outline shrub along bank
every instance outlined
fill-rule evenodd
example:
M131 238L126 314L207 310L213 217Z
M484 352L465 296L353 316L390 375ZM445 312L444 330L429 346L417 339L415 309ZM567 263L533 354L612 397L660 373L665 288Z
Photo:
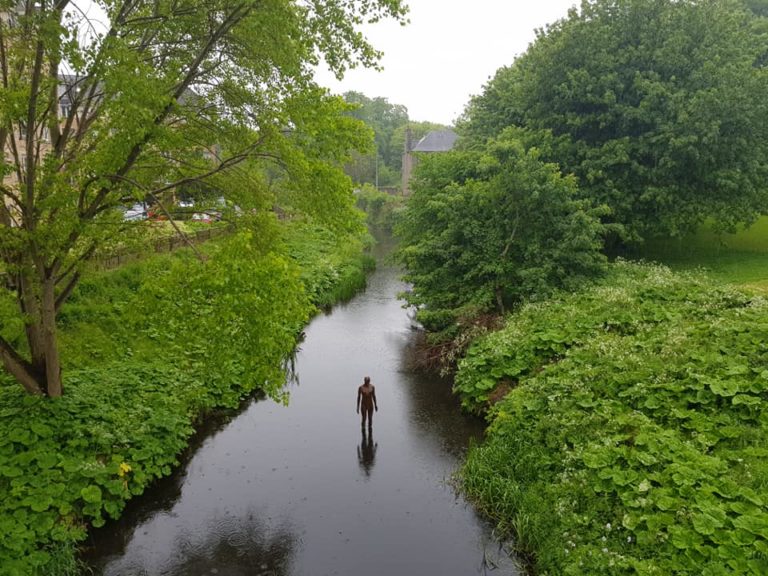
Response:
M154 479L170 473L201 415L219 407L233 407L256 389L283 400L284 365L315 305L364 285L365 277L358 272L370 264L361 255L362 242L356 238L339 238L310 225L293 223L284 234L286 242L273 242L244 231L206 246L203 263L187 252L155 257L111 272L96 273L85 279L62 311L61 335L65 372L65 395L56 401L26 395L17 384L6 381L0 385L0 548L0 574L10 576L79 574L75 545L85 537L88 526L102 526L108 518L117 518L131 496L142 493ZM10 337L23 328L1 301L4 335Z
M585 290L527 306L510 318L505 328L474 343L459 368L455 387L466 405L478 411L486 408L489 398L507 395L490 410L487 442L471 450L461 478L468 493L506 532L515 533L518 545L538 575L683 574L768 574L768 408L768 303L762 298L718 286L700 276L675 274L660 266L618 263L604 281Z
M390 194L379 190L369 184L364 184L356 193L356 206L367 214L367 221L370 226L388 233L393 231L394 223L398 215L402 210L406 200L403 196Z

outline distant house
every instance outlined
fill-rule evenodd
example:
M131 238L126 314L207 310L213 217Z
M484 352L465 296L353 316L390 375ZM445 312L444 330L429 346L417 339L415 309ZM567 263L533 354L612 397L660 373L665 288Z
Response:
M405 148L402 165L402 191L404 196L408 196L411 193L409 185L413 170L417 163L419 154L424 153L434 153L447 152L452 150L459 136L452 130L448 129L446 130L432 131L428 133L415 144L412 143L410 131L406 132Z

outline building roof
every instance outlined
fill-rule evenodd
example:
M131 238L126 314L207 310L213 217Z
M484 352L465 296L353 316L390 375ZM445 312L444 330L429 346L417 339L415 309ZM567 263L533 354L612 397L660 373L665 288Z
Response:
M454 131L449 129L449 130L432 131L426 134L412 149L413 152L446 152L452 150L456 141L458 136Z

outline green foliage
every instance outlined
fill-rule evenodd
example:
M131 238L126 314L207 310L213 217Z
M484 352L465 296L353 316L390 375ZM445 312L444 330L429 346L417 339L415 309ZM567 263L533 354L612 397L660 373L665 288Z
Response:
M200 417L214 409L236 407L243 398L257 389L283 401L284 366L312 309L309 297L322 306L357 282L367 260L360 259L361 241L353 237L339 237L317 225L277 225L273 219L265 219L255 233L245 230L202 246L206 257L202 262L188 251L156 256L113 271L88 274L62 309L60 332L67 394L55 401L27 395L7 378L0 383L0 572L4 576L73 576L79 572L75 556L76 543L85 538L87 528L118 517L131 497L141 493L152 481L170 473ZM21 324L3 323L6 334L23 330ZM280 241L287 226L289 242Z
M166 357L197 374L201 380L226 393L218 403L226 406L236 403L243 394L257 387L274 396L279 394L284 382L281 364L295 346L297 336L309 316L310 307L299 279L299 271L290 259L271 250L266 251L253 241L253 232L245 231L226 238L212 246L204 263L196 259L174 260L171 266L146 281L139 294L136 313L146 320L144 330L156 344L160 357Z
M711 217L723 228L750 222L765 212L767 171L766 94L768 90L768 70L759 64L765 53L764 21L745 10L743 1L590 0L571 10L567 17L542 31L526 53L510 66L500 69L481 94L468 105L461 127L466 138L478 145L499 134L507 126L519 126L535 134L553 133L556 146L547 157L578 177L581 191L595 202L611 206L613 221L625 225L626 238L635 239L652 234L683 235Z
M368 224L372 227L390 232L392 231L398 212L402 210L404 202L404 198L379 191L371 185L365 184L361 188L356 194L356 199L357 207L366 213Z
M356 157L347 166L347 171L357 183L377 184L377 175L379 185L396 185L399 178L403 149L393 139L394 131L408 123L408 112L404 106L390 103L383 97L370 98L359 92L350 91L343 95L345 101L355 106L348 114L362 121L373 132L374 144L373 149L360 149L362 154Z
M593 208L586 202L575 199L577 190L574 178L561 176L557 166L541 162L537 148L527 149L512 135L506 134L488 143L484 152L465 151L423 157L417 169L414 190L396 230L402 242L397 254L407 271L405 277L414 286L406 296L409 303L424 308L420 320L425 321L439 317L446 318L495 310L500 313L526 298L541 298L558 288L570 289L600 273L605 259L600 252L603 228L598 219L603 210ZM443 329L446 325L424 325L429 329Z
M355 210L351 179L345 175L341 167L349 158L349 151L363 149L368 145L370 134L360 122L347 114L350 107L340 99L328 98L322 88L294 97L286 106L290 113L290 123L300 122L301 129L292 134L280 144L278 155L281 159L285 174L276 173L275 191L277 203L284 212L313 219L321 225L337 232L356 234L364 228L359 212Z
M191 420L193 391L205 390L202 382L170 365L124 362L106 364L99 368L71 370L67 382L69 393L56 403L37 397L24 397L22 390L5 382L0 389L1 435L0 448L0 522L4 536L0 544L0 563L4 575L52 574L54 569L67 574L61 567L71 563L74 542L84 538L87 525L101 526L108 517L117 518L130 496L141 493L151 480L169 473L193 428ZM214 406L209 395L208 406Z
M294 221L285 230L285 240L288 252L301 269L301 279L310 301L319 308L325 309L337 302L349 300L366 285L366 276L375 266L375 260L362 250L373 241L371 237L335 236L328 231L309 222Z
M662 267L619 262L604 282L574 294L563 295L545 303L526 305L502 330L479 341L462 361L456 385L467 406L485 407L488 391L503 382L512 391L492 409L487 443L472 450L462 476L465 488L504 530L517 532L517 542L541 574L664 574L764 574L768 568L766 429L765 395L768 390L768 357L764 343L768 334L768 306L764 300L714 285L700 276L675 274Z

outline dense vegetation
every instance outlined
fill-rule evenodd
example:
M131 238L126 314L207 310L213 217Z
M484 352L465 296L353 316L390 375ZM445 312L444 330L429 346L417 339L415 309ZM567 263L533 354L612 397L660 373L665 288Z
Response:
M367 184L377 187L401 187L402 159L405 149L406 133L410 133L411 143L414 144L431 130L445 129L445 126L429 122L410 121L407 109L402 105L390 103L386 98L380 97L371 98L359 92L350 91L344 94L344 100L355 107L348 114L360 120L374 133L374 146L369 150L363 150L355 153L345 167L346 172L358 185Z
M398 216L402 210L406 200L403 196L390 194L379 190L369 184L364 184L356 193L356 205L366 213L368 225L373 228L391 233L393 229Z
M0 262L6 275L1 298L12 297L25 328L20 338L9 340L0 335L0 362L28 393L53 397L62 396L62 356L58 346L58 314L97 253L143 222L123 218L123 209L139 201L150 200L157 217L171 218L175 195L201 192L249 215L270 213L275 206L325 216L325 224L347 229L354 223L351 180L342 172L352 150L368 145L371 136L362 124L347 114L351 107L316 84L313 73L320 60L339 78L352 66L375 66L380 56L359 29L362 24L390 18L403 23L408 9L401 0L326 0L299 4L290 0L187 1L183 3L140 0L3 0L0 6L0 64L4 80L0 89L0 145L4 149L0 169L5 179L0 190Z
M624 240L633 240L653 234L680 235L691 231L709 217L724 227L751 221L766 211L766 188L768 127L766 123L768 71L765 67L766 21L738 0L714 1L588 0L561 20L541 31L525 53L512 64L502 69L468 105L461 127L466 146L479 146L511 125L523 130L543 151L547 160L559 163L564 172L577 175L582 196L612 209L610 221L624 225ZM750 3L759 15L759 2Z
M405 295L409 303L421 307L418 318L429 330L446 330L462 319L471 319L490 310L501 314L527 297L543 298L553 290L573 288L602 271L605 261L601 251L604 228L599 219L601 211L576 198L577 188L575 178L562 176L556 165L543 162L537 149L527 149L515 135L505 133L488 143L482 152L471 151L444 153L423 158L418 167L412 195L399 219L397 230L401 243L397 255L407 269L405 279L413 283L413 290Z
M265 226L259 238L244 230L205 246L205 262L186 252L156 257L109 272L87 275L62 311L60 333L68 394L55 401L27 394L6 380L0 388L0 571L5 576L78 574L74 550L89 526L101 526L109 518L117 518L129 498L142 492L153 479L169 474L199 418L213 409L233 407L255 390L283 399L284 362L291 354L303 326L313 309L365 285L363 271L371 262L361 256L361 242L354 236L337 236L315 225L294 223L286 230ZM23 326L4 324L5 335Z
M584 290L526 306L508 319L505 328L478 341L461 363L455 387L468 407L485 410L490 396L509 394L491 410L489 435L484 445L471 450L463 475L464 488L505 531L516 533L516 542L538 574L661 574L765 574L768 570L768 482L765 396L768 391L768 306L764 299L719 286L701 276L676 274L660 266L617 263L603 282Z

